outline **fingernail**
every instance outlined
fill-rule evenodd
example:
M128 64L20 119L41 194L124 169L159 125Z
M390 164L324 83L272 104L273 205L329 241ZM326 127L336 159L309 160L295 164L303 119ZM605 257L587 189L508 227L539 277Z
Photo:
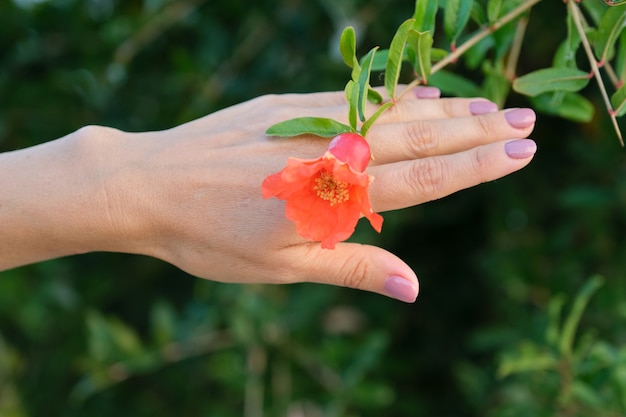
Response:
M495 112L499 110L497 104L487 100L481 100L479 101L474 101L469 104L470 111L472 115L477 115Z
M441 93L439 89L435 87L425 86L419 86L414 88L414 93L417 98L424 99L436 99L440 97Z
M417 295L417 291L413 284L405 278L398 276L389 276L384 284L384 288L388 295L394 298L404 302L411 303L415 302Z
M536 153L537 147L536 143L530 139L521 139L508 142L505 145L505 150L508 156L514 159L524 159L532 156Z
M520 129L526 128L530 126L536 121L536 117L535 113L532 109L526 108L519 108L510 110L505 113L505 117L508 122L511 126L515 128Z

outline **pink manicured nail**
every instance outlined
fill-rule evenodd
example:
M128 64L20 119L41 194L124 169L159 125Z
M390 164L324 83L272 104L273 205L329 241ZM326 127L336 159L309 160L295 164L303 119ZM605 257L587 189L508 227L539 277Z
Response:
M510 158L517 159L524 159L528 158L532 156L536 153L537 147L536 143L530 139L521 139L508 142L505 145L505 151Z
M404 278L399 276L389 276L384 284L384 288L388 295L394 298L404 302L411 303L415 302L417 295L417 290L411 282Z
M478 101L474 101L469 104L470 111L472 115L478 115L482 114L491 113L498 111L498 107L497 104L487 100L482 100Z
M519 108L510 110L505 113L505 117L509 124L513 127L519 129L530 127L536 120L536 116L535 112L531 109L525 108Z
M424 99L436 99L440 97L441 93L439 89L435 87L425 86L418 86L414 88L414 93L417 98Z

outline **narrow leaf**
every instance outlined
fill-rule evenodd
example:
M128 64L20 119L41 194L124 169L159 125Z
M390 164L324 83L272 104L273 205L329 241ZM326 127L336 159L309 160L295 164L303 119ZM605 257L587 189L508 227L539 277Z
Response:
M615 112L617 117L623 116L626 112L626 85L622 85L622 87L617 90L613 95L611 99L612 106Z
M617 39L623 31L626 26L626 11L621 7L615 7L613 8L608 8L604 14L599 24L595 46L595 53L600 62L612 59L614 52L614 45Z
M571 310L563 325L563 328L561 333L560 350L563 355L570 357L573 352L575 334L576 334L579 323L584 311L591 297L604 282L604 279L599 276L594 276L590 278L579 292L573 303Z
M430 32L419 32L411 30L408 37L407 42L408 49L412 51L414 55L414 59L413 63L414 69L424 83L426 84L431 71L431 50L433 42L433 39Z
M339 134L354 131L350 126L343 124L331 119L315 117L301 117L287 120L276 124L267 129L266 134L271 136L290 137L306 134L310 134L322 137L333 137Z
M354 65L354 61L356 57L356 34L354 28L351 26L347 26L343 31L340 38L340 42L339 47L341 55L345 63L352 69Z
M367 97L369 101L375 104L381 104L383 100L383 98L381 94L377 91L369 87L368 92L368 97Z
M553 67L532 72L516 79L513 84L513 89L518 92L530 96L534 96L551 91L566 91L573 92L578 91L585 87L588 83L590 78L588 73L574 68L558 67Z
M593 118L595 111L594 105L587 99L583 96L577 93L560 91L556 92L550 92L538 95L531 99L534 108L544 113L559 116L572 121L579 122L590 122Z
M449 51L439 48L431 48L431 60L432 62L436 62L440 61L445 58L449 55Z
M489 0L487 7L487 17L488 21L492 24L497 21L502 14L503 8L503 0Z
M481 95L482 96L491 100L496 103L499 107L503 106L505 101L509 94L511 86L510 80L509 80L504 71L504 67L502 63L494 65L489 61L485 61L483 65L483 71L486 76L483 83L483 89Z
M393 38L390 46L388 59L386 64L385 79L384 85L392 101L395 97L395 94L400 74L401 66L403 60L405 48L409 31L413 28L415 21L414 19L409 19L401 24Z
M387 102L384 104L362 125L360 135L365 136L373 124L380 116L385 111L394 104L391 102Z
M616 68L616 72L620 81L623 83L626 81L626 31L624 31L620 37L619 43L619 47L617 53L615 61Z
M386 68L387 61L388 59L389 51L388 49L384 49L382 50L378 50L375 55L372 61L371 71L384 71Z
M373 58L375 54L378 47L374 47L367 53L362 62L362 66L360 75L358 81L358 114L361 121L365 121L365 115L364 110L367 103L368 97L368 92L370 88L370 77Z
M489 0L489 3L487 3L487 20L493 24L502 15L502 11L504 0Z
M452 44L455 44L457 39L465 27L470 17L473 3L473 0L447 0L446 6L444 10L444 31Z
M355 132L357 128L357 119L358 97L358 89L355 82L351 80L347 84L345 90L346 96L349 106L349 111L348 113L350 126Z
M580 3L590 16L592 21L593 21L593 25L598 25L601 19L603 14L607 8L601 1L584 1Z
M487 23L487 17L485 12L481 4L477 2L473 2L473 3L470 15L472 20L478 24L480 26L481 26Z
M438 8L438 0L416 0L415 10L413 18L415 19L415 29L418 31L429 31L434 34L435 27L435 23L436 15Z
M430 85L438 87L442 92L442 93L459 97L475 97L480 96L480 88L475 83L453 72L445 70L440 70L430 76L429 83Z
M561 315L565 301L565 297L562 295L558 295L551 299L548 305L547 314L548 318L548 322L545 335L548 344L553 347L558 347L558 342L560 338Z
M581 38L572 21L571 13L569 13L567 19L567 37L558 48L553 59L553 67L569 67L576 68L576 54L581 44ZM589 32L587 32L588 37L589 39Z

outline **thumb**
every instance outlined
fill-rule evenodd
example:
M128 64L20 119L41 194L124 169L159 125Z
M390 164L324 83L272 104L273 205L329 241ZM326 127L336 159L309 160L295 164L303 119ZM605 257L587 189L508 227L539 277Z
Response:
M392 253L378 247L353 243L339 243L333 250L323 249L318 245L312 246L294 246L290 248L300 253L293 253L294 259L299 259L299 267L301 274L307 281L347 287L379 293L402 301L411 303L415 301L419 290L417 276L406 263Z

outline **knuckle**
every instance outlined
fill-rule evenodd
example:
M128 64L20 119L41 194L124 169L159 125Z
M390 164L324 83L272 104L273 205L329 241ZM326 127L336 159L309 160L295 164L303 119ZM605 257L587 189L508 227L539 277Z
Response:
M446 179L446 165L438 158L423 159L417 162L412 169L408 171L409 173L408 183L413 187L418 195L423 195L425 200L432 200L437 198L442 194L442 190Z
M346 287L360 289L364 288L366 283L369 279L372 270L370 263L365 259L354 257L348 257L345 262L341 266L339 272L342 279L342 285Z
M428 122L413 122L407 124L406 133L411 151L415 157L421 157L429 154L439 146L439 133L434 123Z
M441 100L443 112L446 117L450 118L458 116L458 113L457 108L459 100L455 99L450 99L446 100Z
M481 115L474 118L474 119L477 124L477 132L480 137L492 137L495 130L495 126L494 119L491 115L487 114L488 115Z
M486 173L490 171L491 163L488 152L486 151L484 147L478 147L472 152L471 161L471 167L472 171L478 182L486 182L487 180Z

